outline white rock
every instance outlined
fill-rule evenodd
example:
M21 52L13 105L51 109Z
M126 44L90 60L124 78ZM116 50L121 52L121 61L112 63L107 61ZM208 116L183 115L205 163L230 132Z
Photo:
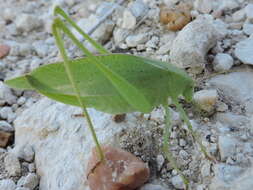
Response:
M221 161L226 161L227 158L233 156L236 152L236 148L238 144L238 141L235 139L231 137L222 135L220 137L219 135L218 145L220 153L221 159Z
M1 80L0 83L0 101L1 99L5 101L9 104L13 104L15 103L17 98L15 97L17 96L14 96L9 87L5 85Z
M30 14L21 13L23 14L21 14L16 18L15 23L18 31L23 32L29 32L42 26L43 22L37 17L39 16L35 16Z
M243 26L243 32L248 35L249 35L253 34L253 24L246 22L245 22Z
M35 164L33 163L32 163L28 165L28 168L29 172L34 173L36 170Z
M245 8L246 15L248 19L252 22L253 20L253 4L248 4Z
M0 71L2 71L6 66L6 64L4 62L0 61Z
M44 41L37 41L33 43L33 47L35 50L37 54L40 58L46 57L48 55L49 47Z
M195 93L193 98L194 100L201 109L207 111L207 112L211 112L213 111L215 107L214 107L218 99L218 94L216 90L212 89L208 90L202 90Z
M150 184L146 184L142 186L139 190L168 190L168 187L160 186L162 185Z
M214 61L214 70L219 72L220 71L228 71L233 65L233 60L232 56L231 56L228 54L223 53L219 53L215 56Z
M171 32L167 33L164 35L160 37L160 43L159 45L160 47L156 53L160 55L165 54L169 54L167 53L171 50L173 42L176 36L175 32Z
M12 8L10 8L6 7L3 11L3 17L5 21L13 21L15 19L16 15L16 13L15 15Z
M33 148L29 145L24 146L21 150L20 148L19 152L15 152L15 150L12 152L14 153L18 156L17 157L21 159L21 160L25 160L27 162L32 162L34 159L35 154Z
M248 190L252 188L253 184L253 169L252 167L246 171L240 178L236 179L232 186L233 187L229 190Z
M133 15L137 18L137 20L141 19L146 13L147 15L148 7L142 0L137 0L135 1L130 3L129 5L129 9Z
M139 34L133 35L129 35L126 39L126 43L128 46L129 47L135 47L140 44L146 43L148 39L148 35L145 33L141 33Z
M0 189L3 190L15 190L16 188L16 186L13 180L9 179L2 179L4 180L0 180Z
M17 184L20 187L24 187L28 188L32 190L39 184L39 178L36 174L32 173L29 173L28 175L24 177L23 175L19 180Z
M221 10L225 10L234 9L238 7L239 7L239 5L237 1L238 0L220 0L216 3L220 4L218 6L219 8L217 9Z
M253 99L253 83L250 81L253 81L253 73L251 69L247 69L240 71L231 73L224 75L219 75L215 77L214 77L209 81L210 85L215 87L222 91L227 97L231 97L234 100L244 105L246 105L252 101Z
M171 181L173 185L176 189L184 189L185 187L185 185L182 179L179 175L173 177L172 176Z
M246 17L245 9L241 9L239 10L234 13L233 12L232 18L234 22L237 22L244 21Z
M212 1L208 0L195 0L194 2L194 6L195 10L198 10L199 12L207 14L211 12L213 7L212 6Z
M244 64L249 64L253 65L253 45L252 47L253 42L253 38L248 38L236 44L235 53L236 57L241 60Z
M0 117L4 119L8 119L7 120L10 124L16 117L16 115L13 111L11 107L8 107L6 106L0 109Z
M244 170L244 169L238 166L233 166L225 164L218 164L214 165L214 172L215 176L212 180L212 182L210 186L209 185L209 190L235 190L232 185L233 182L240 177ZM231 188L233 189L230 189Z
M127 29L134 29L136 25L137 21L136 18L130 10L126 9L123 13L123 19L122 28Z
M201 173L202 177L205 177L203 178L208 177L211 175L211 164L209 162L205 162L203 166L201 168Z
M223 22L219 21L214 21L212 17L206 17L199 17L184 27L179 33L175 40L174 40L170 54L172 63L179 67L184 68L191 68L192 72L197 73L201 72L203 70L205 62L205 56L208 51L216 44L217 40L226 34L226 26Z
M0 131L13 132L14 130L13 126L8 123L9 122L4 121L0 121Z
M26 98L22 96L23 97L21 97L17 100L17 104L21 106L22 105L25 103L26 99Z
M19 176L21 173L21 168L20 163L17 157L12 153L8 153L5 158L4 160L5 168L9 175L12 176Z
M56 190L89 190L84 180L87 163L91 150L94 145L88 128L83 118L76 118L71 115L81 113L81 109L59 103L44 98L26 109L14 122L15 132L15 153L22 149L25 145L29 145L33 147L36 155L35 160L37 174L40 176L40 190L47 190L51 189ZM118 124L111 120L111 115L99 112L93 109L89 109L90 114L99 139L103 143L117 142L116 134L124 129L128 129L134 127L139 126L138 118L131 114L128 114L128 119L124 122ZM145 126L144 122L141 126Z
M156 162L157 162L158 172L162 167L163 165L165 160L163 156L164 155L159 154L161 155L157 155Z
M91 37L97 41L101 43L103 43L108 40L109 37L111 36L114 25L114 23L110 20L106 20L92 33ZM84 18L80 19L77 23L80 28L81 28L86 32L90 30L98 21L100 19L95 15L90 15L89 18ZM76 37L80 40L83 40L83 38L77 31L73 29L72 31Z
M125 39L127 35L127 31L124 29L120 28L116 28L113 32L113 38L115 42L117 45L125 40Z

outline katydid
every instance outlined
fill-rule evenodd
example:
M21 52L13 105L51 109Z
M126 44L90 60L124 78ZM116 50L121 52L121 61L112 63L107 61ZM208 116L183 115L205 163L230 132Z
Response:
M167 126L164 130L164 151L167 158L179 172L183 178L185 183L188 183L179 170L169 151L169 143L168 143L170 131L169 113L168 106L168 98L170 98L180 113L183 119L186 123L193 137L199 144L202 152L209 158L205 148L193 130L190 122L186 114L177 100L181 94L187 101L191 101L193 93L194 82L185 72L170 64L159 61L137 56L124 54L113 54L97 43L76 25L61 8L55 7L55 15L59 15L73 27L90 43L97 49L100 55L95 56L77 39L60 18L55 19L52 27L53 35L55 36L56 42L64 62L59 62L43 66L36 69L30 73L4 82L14 88L35 90L44 95L50 98L63 103L78 106L83 109L83 114L86 119L101 159L103 162L104 156L94 130L90 117L86 108L91 107L101 111L113 114L122 114L136 111L144 113L150 113L154 107L161 105L165 107L166 113L165 121ZM85 54L85 58L70 60L67 55L61 35L63 31Z

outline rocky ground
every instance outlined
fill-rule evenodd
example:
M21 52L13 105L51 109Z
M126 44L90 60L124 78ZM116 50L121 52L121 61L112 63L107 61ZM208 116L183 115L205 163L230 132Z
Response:
M171 137L171 150L181 169L191 182L189 187L194 190L250 190L253 184L253 170L252 166L253 156L253 69L253 0L193 0L189 1L165 0L135 0L123 2L95 31L91 36L112 52L123 52L156 59L171 63L185 69L196 81L196 90L193 104L184 104L194 128L199 134L209 153L217 159L218 163L212 163L203 156L196 144L188 134L187 128L181 121L177 112L171 108L173 125ZM73 117L74 113L80 113L80 109L55 102L29 91L20 91L9 88L2 82L6 79L26 73L44 64L49 64L61 60L51 32L54 5L60 5L86 31L90 30L98 20L115 4L109 1L91 0L56 0L52 1L0 0L0 60L0 148L0 190L73 190L88 190L85 178L86 165L93 145L88 131L83 122L83 118ZM113 116L89 109L100 140L128 150L149 164L151 171L151 177L147 184L139 189L144 190L184 189L184 185L178 174L164 158L162 150L162 136L164 124L164 109L158 108L141 118L139 113L127 114L125 120L118 123L114 121ZM67 43L67 48L72 58L83 56L74 45ZM86 43L87 47L94 52L96 51ZM164 11L160 21L160 11ZM78 34L78 39L83 40Z

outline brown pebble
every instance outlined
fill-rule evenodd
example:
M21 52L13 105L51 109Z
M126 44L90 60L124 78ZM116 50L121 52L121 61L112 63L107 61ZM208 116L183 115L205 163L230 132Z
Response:
M121 122L125 121L126 115L127 114L118 114L113 116L113 121L117 123L121 123Z
M104 146L102 147L105 157L105 161L101 162L100 163L96 149L93 149L92 154L89 160L87 170L87 177L89 186L91 190L133 190L142 185L148 180L149 176L149 169L147 165L141 160L132 154L128 152L121 149L108 146Z
M174 31L180 30L181 29L187 24L191 21L190 7L184 4L179 4L177 7L173 8L169 8L165 6L161 6L160 15L160 22L164 24L166 24L167 29Z
M10 51L10 47L9 46L4 44L0 44L0 59L3 58L8 55Z
M0 132L0 146L1 148L5 148L12 139L12 135L13 137L12 133L1 131Z

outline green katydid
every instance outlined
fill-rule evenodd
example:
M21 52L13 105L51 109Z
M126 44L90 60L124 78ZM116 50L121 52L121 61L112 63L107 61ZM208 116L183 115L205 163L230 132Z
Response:
M87 120L88 125L90 129L101 160L103 160L104 156L94 130L93 126L86 108L91 107L104 112L115 114L127 113L137 111L144 113L150 113L155 106L163 105L166 111L166 127L164 131L164 151L167 158L179 172L183 178L185 183L188 183L179 170L169 151L169 138L170 128L168 104L168 97L177 108L188 127L193 137L198 143L205 156L209 157L203 145L193 130L188 118L178 101L178 98L181 94L187 101L191 101L193 93L194 81L183 71L172 65L163 62L125 54L113 54L97 43L78 27L67 15L61 8L55 7L55 15L59 15L73 27L90 43L97 49L100 55L95 56L86 48L77 39L60 18L55 18L52 28L53 34L55 37L57 45L63 58L63 62L46 65L36 69L30 73L23 76L5 81L5 83L14 88L35 90L44 95L57 101L72 105L79 106L83 109L83 114ZM79 59L70 60L67 55L61 35L63 31L84 53L87 57Z

